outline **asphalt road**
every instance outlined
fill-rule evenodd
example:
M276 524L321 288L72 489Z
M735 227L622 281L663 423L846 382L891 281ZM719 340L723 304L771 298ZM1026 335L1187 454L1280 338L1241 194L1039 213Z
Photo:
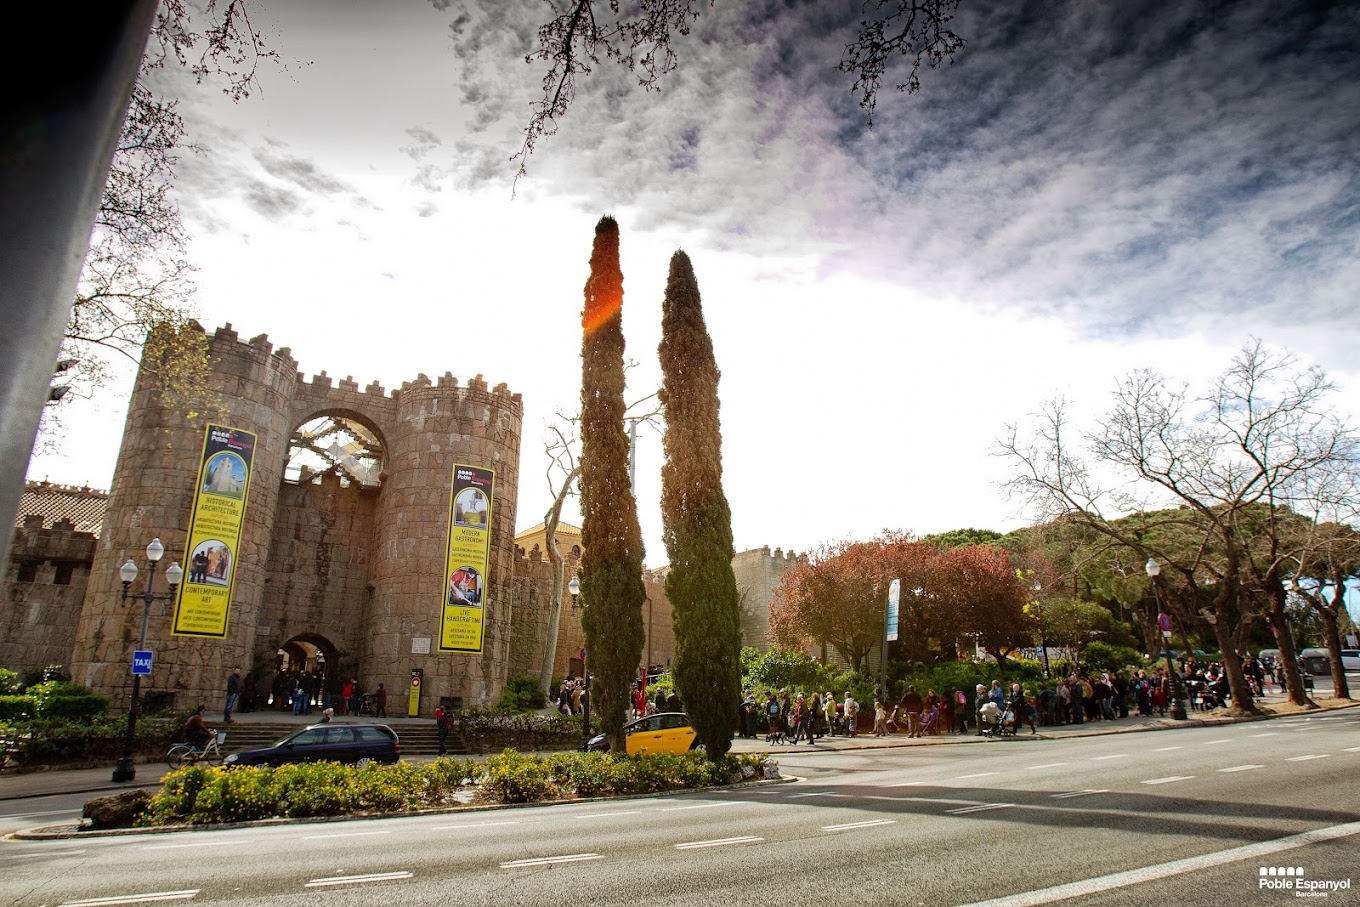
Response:
M1298 891L1262 888L1261 870L1278 870L1273 882L1350 882L1353 887L1331 892L1327 904L1360 904L1360 785L1360 713L1348 712L1150 733L833 753L785 753L780 762L803 781L736 790L378 820L349 820L62 841L0 843L0 905L175 903L296 904L705 905L969 904L997 899L1008 904L1226 905L1283 903ZM6 804L33 812L34 800Z

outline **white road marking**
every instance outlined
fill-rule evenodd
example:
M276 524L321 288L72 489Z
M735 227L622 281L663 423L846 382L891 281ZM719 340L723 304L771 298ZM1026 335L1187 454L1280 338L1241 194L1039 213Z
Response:
M579 815L574 818L579 819L587 819L604 818L616 816L635 815L641 814L641 811L613 811L600 813Z
M734 805L731 803L709 803L707 804L700 804L676 807L672 807L664 808L658 811L676 811L711 808L729 806Z
M967 907L1031 907L1094 894L1148 882L1160 882L1171 876L1264 857L1280 852L1360 834L1360 821L1319 829L1271 841L1257 843L1160 864L975 903Z
M1251 738L1260 738L1279 735L1278 732L1268 732L1264 733L1259 733L1257 734L1247 735Z
M413 874L409 871L397 871L393 872L331 877L315 879L306 883L304 887L308 888L331 887L340 885L355 884L382 881L390 881L411 878Z
M907 782L900 782L888 785L890 787L917 786L927 786L933 783L932 782L922 781L909 781Z
M852 823L848 823L839 825L823 826L821 830L828 831L838 831L880 826L892 824L896 824L896 820L882 819Z
M1058 799L1073 798L1082 796L1109 792L1109 789L1086 789L1082 790L1055 794L1051 795L1051 798Z
M157 845L145 845L139 848L143 850L161 850L240 845L249 842L242 840L222 840L220 841L209 841L179 844Z
M1183 746L1171 746L1167 747L1159 748L1151 750L1153 752L1166 752L1176 750L1183 748Z
M1012 807L1016 805L1012 803L989 803L949 810L947 812L954 815L961 815Z
M1127 758L1129 754L1113 754L1099 757L1092 757L1092 761L1099 761L1120 758Z
M1346 752L1360 752L1360 746L1352 747L1343 749Z
M843 797L847 796L846 794L828 791L826 792L809 792L790 795L790 798L815 797L821 796L828 797Z
M741 836L729 838L685 843L675 845L675 849L692 849L760 842L765 840L761 837L753 836Z
M1265 765L1255 764L1246 764L1219 769L1218 771L1222 773L1230 773L1263 768Z
M21 859L26 862L38 858L59 857L81 855L87 852L83 849L77 849L75 850L53 851L24 851L20 853L0 854L0 861L4 861L10 858Z
M506 826L519 825L518 821L506 821L504 822L486 822L439 826L432 827L430 830L434 831L441 830L452 830Z
M908 801L914 803L940 803L953 804L976 805L978 801L969 799L951 798L921 797L910 796L902 797L878 796L871 795L863 797L863 799L878 800L899 803Z
M119 905L161 901L186 900L193 898L199 891L198 889L104 897L65 902L59 907L106 907L106 905Z
M1214 745L1231 742L1231 738L1224 738L1209 741L1205 741L1200 745Z
M984 773L979 773L960 776L956 776L955 780L963 780L979 778L997 775L999 772L982 772Z
M577 862L601 859L602 855L595 853L582 853L551 857L504 862L500 864L501 868L520 868L551 865L565 863Z
M1056 763L1051 763L1027 767L1031 770L1036 770L1064 766L1068 764L1064 762L1054 762Z
M357 832L347 833L337 833L324 835L306 836L302 837L302 840L319 840L356 837L386 835L391 833L385 830L383 831Z
M10 814L0 814L0 818L7 819L16 819L67 814L79 814L83 810L74 808L72 809L56 810Z
M1317 759L1328 758L1329 754L1311 754L1307 755L1303 755L1289 758L1285 761L1307 761Z
M1141 781L1140 783L1147 785L1161 784L1193 779L1196 776L1169 776L1166 777Z

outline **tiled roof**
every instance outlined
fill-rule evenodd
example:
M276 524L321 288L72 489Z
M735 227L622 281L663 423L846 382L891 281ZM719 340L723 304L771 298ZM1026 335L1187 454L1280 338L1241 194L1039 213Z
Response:
M59 521L66 521L73 525L76 531L90 532L99 537L108 501L108 492L84 486L80 487L54 484L46 481L36 482L27 482L16 517L16 527L33 524L26 522L26 517L36 516L42 518L42 527L50 528Z

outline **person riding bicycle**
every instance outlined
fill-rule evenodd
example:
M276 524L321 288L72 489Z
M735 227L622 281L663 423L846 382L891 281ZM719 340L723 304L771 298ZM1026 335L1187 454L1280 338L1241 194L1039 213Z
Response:
M194 713L186 722L184 726L184 733L187 741L193 749L201 751L215 735L215 731L206 727L203 719L204 705L199 705Z

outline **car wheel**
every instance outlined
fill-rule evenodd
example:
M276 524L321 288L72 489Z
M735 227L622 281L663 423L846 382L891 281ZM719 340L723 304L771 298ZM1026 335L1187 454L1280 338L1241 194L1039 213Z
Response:
M697 741L691 745L691 750L702 753L706 753L706 745Z
M374 762L369 756L360 756L355 762L355 767L361 769L366 768Z

